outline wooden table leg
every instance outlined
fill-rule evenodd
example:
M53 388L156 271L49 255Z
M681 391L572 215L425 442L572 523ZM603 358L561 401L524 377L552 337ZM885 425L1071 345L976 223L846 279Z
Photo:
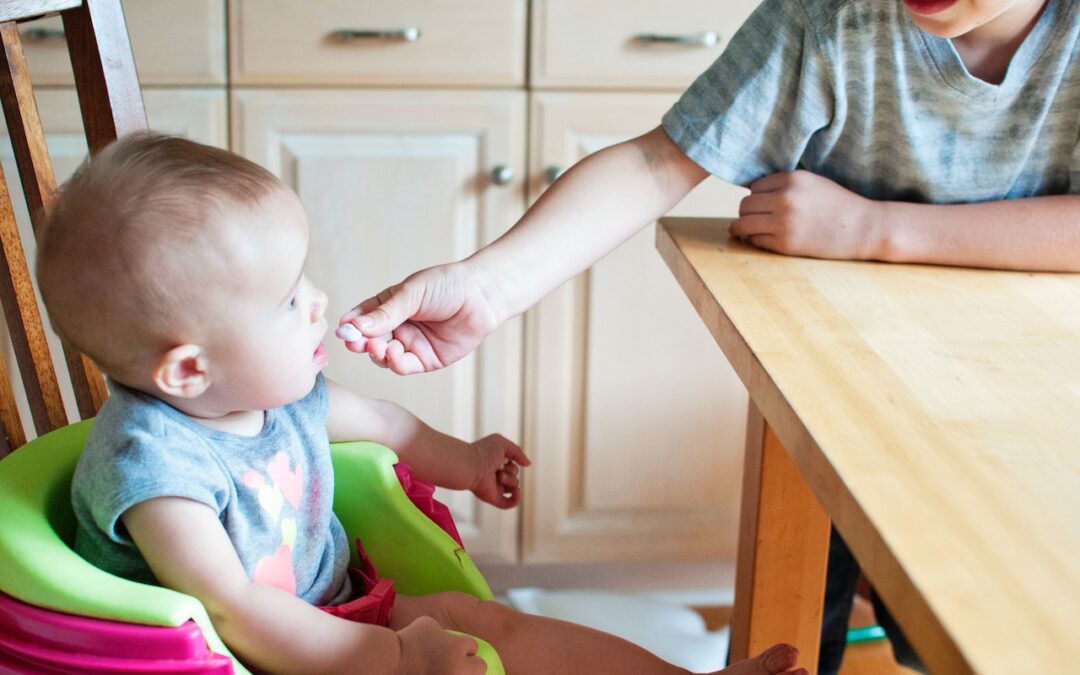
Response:
M829 538L830 520L771 429L751 402L741 510L734 611L732 621L730 658L732 662L751 656L778 642L793 644L800 650L799 664L814 675L817 666Z

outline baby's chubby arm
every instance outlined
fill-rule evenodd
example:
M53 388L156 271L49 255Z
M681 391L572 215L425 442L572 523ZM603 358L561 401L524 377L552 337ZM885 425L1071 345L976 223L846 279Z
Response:
M748 238L753 245L786 254L825 258L877 260L1034 271L1080 271L1080 196L1064 195L963 204L942 205L870 200L854 193L824 177L802 170L768 175L751 184L751 194L742 201L738 220L731 226L731 234Z
M226 533L213 510L200 502L174 496L148 500L130 508L122 517L124 525L159 581L165 586L200 599L219 634L246 664L270 673L305 674L377 673L381 674L468 673L483 672L483 664L475 657L476 643L470 638L452 635L440 629L429 620L417 620L400 631L336 618L277 588L250 582Z
M517 505L520 499L519 466L528 466L530 461L518 445L498 434L488 435L471 444L433 429L402 407L390 402L362 397L341 385L328 379L329 403L327 425L330 441L371 440L393 449L419 479L447 488L472 491L482 500L501 508L510 508Z

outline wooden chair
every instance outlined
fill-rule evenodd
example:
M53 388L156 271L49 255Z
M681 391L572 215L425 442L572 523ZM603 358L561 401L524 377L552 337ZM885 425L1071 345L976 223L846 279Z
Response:
M87 358L71 349L64 350L81 422L69 425L6 182L0 171L0 295L37 438L27 443L9 374L0 359L0 652L0 673L194 673L223 675L247 672L219 639L202 605L194 597L116 577L90 565L69 548L76 526L70 498L70 480L94 416L108 396L101 374ZM60 11L91 155L121 135L148 128L120 0L0 0L0 39L3 43L0 95L33 227L36 231L57 190L16 24ZM396 478L394 452L370 443L341 443L331 446L335 475L352 489L335 491L334 507L349 536L359 538L384 577L393 578L399 591L416 595L453 589L491 600L491 590L460 545L412 504ZM503 674L500 660L490 645L477 640L491 675Z
M57 188L16 24L59 11L62 16L90 153L98 151L120 135L147 129L147 122L120 0L5 0L0 3L0 37L3 43L0 96L25 196L35 231ZM0 296L34 426L38 435L66 425L68 421L33 288L9 193L0 168ZM94 416L108 395L102 378L93 363L72 349L64 350L80 418L86 419ZM26 439L7 367L0 360L0 423L3 433L0 457L24 444Z

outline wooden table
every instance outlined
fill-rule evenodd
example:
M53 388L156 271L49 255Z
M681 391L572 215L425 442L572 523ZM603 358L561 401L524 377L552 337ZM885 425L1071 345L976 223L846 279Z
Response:
M726 220L669 218L657 230L657 247L746 387L765 421L750 434L744 480L732 655L739 658L780 640L797 644L813 673L816 662L830 516L932 673L1062 674L1080 672L1080 275L1036 274L792 258L760 251L729 238Z

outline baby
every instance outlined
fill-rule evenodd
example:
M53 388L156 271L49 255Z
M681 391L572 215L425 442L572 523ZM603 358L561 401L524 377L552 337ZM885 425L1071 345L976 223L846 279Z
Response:
M299 199L269 172L232 153L172 137L134 134L116 142L80 168L60 193L41 236L37 266L40 289L54 329L70 344L90 356L110 379L112 393L96 420L72 484L79 553L107 571L140 581L158 583L200 599L222 638L246 664L274 673L483 673L474 639L446 632L450 629L483 638L495 646L509 673L684 673L622 639L579 626L516 612L502 605L451 592L418 597L399 595L373 619L346 610L366 589L349 574L349 543L331 508L334 488L328 442L363 439L390 446L420 479L452 489L467 489L501 509L515 506L520 499L519 468L530 463L518 445L496 434L468 443L437 432L397 405L360 396L323 377L326 297L303 273L309 230ZM723 671L731 675L794 673L795 649L781 644Z

